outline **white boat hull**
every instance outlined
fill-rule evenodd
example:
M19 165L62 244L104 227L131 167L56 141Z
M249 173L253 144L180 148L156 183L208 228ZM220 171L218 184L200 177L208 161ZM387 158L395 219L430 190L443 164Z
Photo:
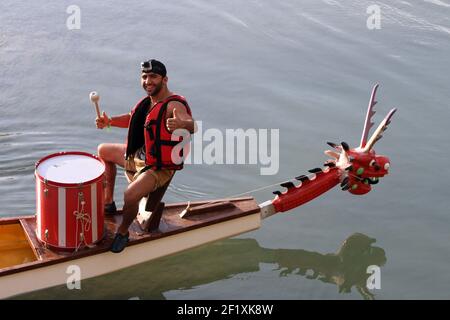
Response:
M261 223L261 217L260 212L195 229L130 246L120 254L105 252L72 260L6 275L0 277L0 299L3 299L25 293L73 282L74 272L71 266L79 267L80 281L109 273L155 259L199 246L208 243L258 229Z

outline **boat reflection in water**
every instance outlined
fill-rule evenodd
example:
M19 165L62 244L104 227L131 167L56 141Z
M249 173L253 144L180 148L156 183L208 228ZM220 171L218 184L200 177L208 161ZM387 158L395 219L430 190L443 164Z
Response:
M360 233L355 233L347 238L341 245L336 253L323 254L315 252L303 250L289 250L285 249L269 250L268 255L273 257L271 262L279 264L280 276L284 276L294 273L302 275L309 279L316 279L326 283L332 283L338 286L339 293L350 293L353 287L361 294L364 299L374 299L374 294L367 289L367 281L371 274L367 270L368 267L374 265L380 267L384 265L387 261L384 249L372 245L376 240ZM265 251L269 249L262 249Z
M260 247L255 239L229 239L220 241L171 256L162 258L119 271L112 274L82 281L80 290L68 290L66 286L60 286L14 297L20 299L125 299L136 297L143 299L165 299L164 293L173 290L179 290L178 298L183 295L182 291L203 285L230 278L240 274L260 271L260 263L278 264L279 276L300 275L305 278L337 285L339 293L351 293L353 288L359 292L364 299L374 299L374 294L367 289L367 280L371 274L367 272L367 267L373 265L380 267L386 263L386 257L384 249L372 245L376 240L360 233L354 233L343 241L337 252L324 254L312 251L293 249L269 249ZM233 294L213 297L219 299L239 299L239 293L234 292ZM276 293L271 296L269 291L264 299L277 299Z

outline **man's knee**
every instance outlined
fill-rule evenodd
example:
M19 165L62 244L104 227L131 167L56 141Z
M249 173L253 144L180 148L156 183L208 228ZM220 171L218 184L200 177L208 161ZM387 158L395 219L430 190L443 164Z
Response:
M107 143L103 143L99 145L97 149L98 153L98 156L103 159L106 159L108 156L110 152L110 148L108 144Z
M123 154L122 150L112 143L101 143L97 148L97 153L99 157L106 161L117 163L117 162L119 158L121 159L123 155Z
M122 163L124 151L125 148L120 145L116 144L108 143L103 143L98 146L97 150L98 152L98 156L102 159L106 161L115 163L120 165L123 166L123 163Z

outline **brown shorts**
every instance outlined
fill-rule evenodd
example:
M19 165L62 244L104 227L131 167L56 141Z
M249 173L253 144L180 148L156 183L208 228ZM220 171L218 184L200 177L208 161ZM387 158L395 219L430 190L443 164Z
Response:
M146 167L145 161L138 158L130 157L129 156L129 160L125 160L125 172L127 177L130 182L134 181L139 175L144 173L146 174L150 174L154 177L156 182L155 187L153 191L165 185L173 176L176 170L162 169L158 170L148 169L143 172L140 171Z

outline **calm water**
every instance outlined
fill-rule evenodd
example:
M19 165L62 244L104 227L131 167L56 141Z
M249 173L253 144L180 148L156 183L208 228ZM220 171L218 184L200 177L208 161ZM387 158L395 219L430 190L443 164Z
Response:
M365 267L371 264L381 264L381 290L371 290L376 299L450 299L450 241L448 145L450 49L450 0L407 1L315 0L274 2L266 0L240 1L154 1L148 4L141 1L130 1L104 7L90 1L51 1L27 3L3 0L0 9L0 217L35 213L34 163L50 153L72 150L94 152L100 142L123 142L126 131L116 128L101 132L94 127L94 111L88 99L89 91L96 90L101 95L100 106L110 115L128 112L143 94L138 82L140 61L155 57L165 62L168 68L170 88L188 97L196 119L203 121L204 128L280 128L280 170L276 176L260 176L258 165L191 165L176 176L166 196L167 202L216 198L248 191L302 174L324 162L325 141L347 141L354 147L359 141L371 86L379 81L376 123L394 106L399 110L376 150L391 157L392 171L368 196L356 197L336 189L299 209L267 219L260 230L94 279L83 281L81 292L70 292L62 286L23 296L27 298L75 298L206 299L362 299L369 294L363 291ZM381 6L381 30L368 30L366 8L373 4ZM81 8L81 30L68 30L66 8L73 3ZM260 202L272 198L270 188L251 194ZM116 196L119 204L125 180L122 173L118 180Z

